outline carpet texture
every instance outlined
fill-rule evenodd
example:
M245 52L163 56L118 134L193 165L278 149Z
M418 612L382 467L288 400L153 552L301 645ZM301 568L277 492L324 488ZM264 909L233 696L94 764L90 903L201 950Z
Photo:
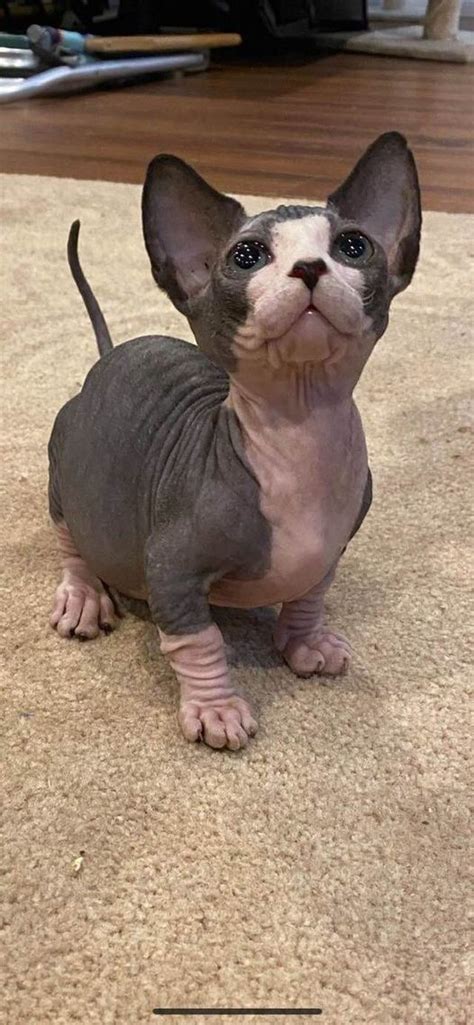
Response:
M47 514L47 439L57 409L79 388L96 355L91 329L66 265L65 242L71 219L82 218L81 256L117 341L152 331L189 336L188 328L152 283L141 238L138 187L16 176L0 178L2 205L1 291L3 340L2 535L4 685L2 718L6 732L4 930L6 969L2 1021L40 1025L137 1025L153 1021L154 1006L318 1006L323 1025L461 1025L468 1022L468 947L465 915L468 896L468 688L471 647L468 637L468 449L473 437L468 415L471 328L469 253L474 217L427 213L421 263L413 287L395 301L390 329L378 346L358 390L374 475L375 499L369 517L345 556L330 597L333 624L346 630L356 650L349 677L339 682L295 679L271 648L272 610L219 614L233 653L233 672L258 709L261 732L245 752L234 755L184 743L176 724L176 689L150 624L127 617L116 634L86 645L60 640L46 623L59 571ZM234 1020L263 1023L311 1020L252 1016ZM260 198L244 200L250 212L275 203ZM229 1019L205 1016L191 1020L220 1024Z

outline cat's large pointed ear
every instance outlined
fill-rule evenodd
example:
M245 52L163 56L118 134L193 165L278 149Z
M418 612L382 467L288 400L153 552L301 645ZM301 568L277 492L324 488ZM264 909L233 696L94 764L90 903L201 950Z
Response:
M185 162L173 156L161 155L152 160L148 168L142 199L142 214L145 243L151 263L153 276L160 287L164 288L177 307L185 313L188 300L197 296L206 286L214 262L221 248L236 228L246 218L240 203L213 189Z
M358 162L347 179L328 199L328 206L336 209L340 216L364 230L381 244L387 257L393 295L407 287L413 275L419 254L421 223L420 191L415 161L404 137L395 131L380 136L368 149Z

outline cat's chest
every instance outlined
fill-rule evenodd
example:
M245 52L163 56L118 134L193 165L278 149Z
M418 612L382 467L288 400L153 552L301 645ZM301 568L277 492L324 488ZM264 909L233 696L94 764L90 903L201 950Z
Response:
M301 434L294 437L293 442L285 452L274 458L273 464L260 468L261 489L260 508L271 528L272 543L271 571L274 575L295 583L296 590L300 589L299 582L309 576L324 574L343 549L352 530L360 507L367 473L365 445L321 444L321 438Z
M258 483L260 495L260 510L270 527L271 545L269 564L265 575L258 580L233 580L226 578L219 587L220 597L240 605L258 605L289 601L306 593L320 582L340 555L350 536L360 510L367 477L367 456L363 431L357 414L350 425L344 431L339 424L326 421L281 427L277 437L261 438L248 450L247 457Z
M324 529L330 533L332 524L336 527L350 515L350 505L359 498L355 493L365 482L367 463L365 440L358 412L354 406L350 418L342 422L334 415L320 413L299 424L286 424L278 426L247 450L247 457L259 485L261 510L276 536L280 534L291 536L296 532L314 531L324 519Z

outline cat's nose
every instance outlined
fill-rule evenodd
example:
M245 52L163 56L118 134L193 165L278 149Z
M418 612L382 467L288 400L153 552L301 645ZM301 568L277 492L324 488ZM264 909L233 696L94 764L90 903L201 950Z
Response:
M329 271L324 260L322 258L311 261L302 260L295 263L288 276L302 279L309 290L312 291L316 285L320 277Z

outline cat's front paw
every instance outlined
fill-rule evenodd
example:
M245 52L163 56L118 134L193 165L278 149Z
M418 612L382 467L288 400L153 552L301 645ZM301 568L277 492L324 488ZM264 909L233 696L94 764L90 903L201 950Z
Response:
M85 564L78 560L77 566L73 569L64 569L63 578L55 593L54 604L50 619L51 626L56 629L59 635L64 638L75 637L82 641L94 639L101 633L110 633L117 625L117 611L112 600L104 588L100 580L91 573Z
M323 628L306 636L289 635L287 628L279 629L277 625L275 636L275 645L291 669L299 676L306 677L314 674L334 676L344 674L348 669L352 655L351 645L343 635Z
M248 740L257 733L257 724L253 717L249 704L242 698L236 695L227 699L203 701L196 697L181 700L179 720L184 737L190 741L203 741L212 748L228 748L233 751L246 747Z

